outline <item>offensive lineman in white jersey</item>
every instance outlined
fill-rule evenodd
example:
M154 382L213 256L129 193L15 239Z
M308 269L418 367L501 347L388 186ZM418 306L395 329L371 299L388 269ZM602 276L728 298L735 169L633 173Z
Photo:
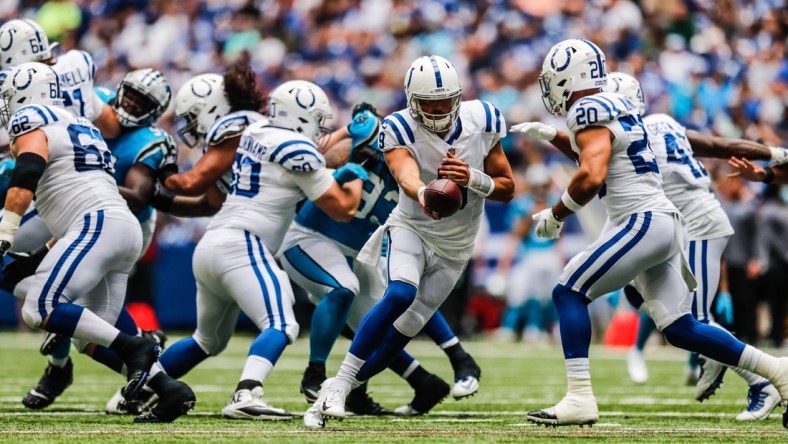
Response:
M0 91L0 117L8 129L12 152L17 162L10 184L0 228L0 253L5 254L12 247L22 216L35 194L41 216L55 237L59 239L37 270L23 309L24 320L30 326L77 339L79 350L91 356L115 357L126 365L128 383L122 393L129 400L137 395L145 382L160 396L160 403L149 415L136 418L134 422L171 422L194 406L195 398L188 386L167 376L156 362L160 346L152 339L127 335L113 326L123 305L128 275L140 252L142 241L140 225L119 193L111 174L114 168L112 157L98 130L87 119L76 116L58 107L62 97L56 72L42 63L25 63L11 71Z
M277 87L269 96L269 119L263 119L249 126L240 137L228 197L195 250L193 264L197 285L198 326L192 337L172 345L161 357L165 369L183 374L208 357L217 355L225 348L233 332L239 311L243 310L262 331L253 342L235 393L221 413L226 417L240 419L289 419L292 415L283 409L270 406L263 398L263 383L286 346L296 338L299 328L292 310L294 298L287 275L277 265L272 253L277 251L294 216L297 203L307 197L334 219L346 221L353 217L360 201L362 181L367 178L366 170L354 163L339 170L336 181L325 167L325 162L316 143L324 132L323 123L332 113L327 96L316 84L304 81L289 81Z
M690 312L689 289L695 289L695 281L684 256L684 233L680 213L662 191L662 178L643 123L635 105L623 95L601 92L606 85L606 68L604 55L598 47L587 40L569 39L554 45L545 58L540 79L545 105L550 113L567 115L571 146L577 156L579 168L559 202L533 216L537 224L537 236L557 239L565 218L578 211L597 194L601 196L611 222L610 228L585 250L569 262L553 292L553 297L559 316L562 342L567 370L568 392L556 406L531 412L526 416L530 421L547 425L594 424L599 418L597 404L591 388L588 354L591 336L591 326L587 308L588 301L622 287L634 279L643 290L644 304L669 342L677 347L699 352L725 364L745 368L772 381L783 399L788 399L788 358L775 358L739 341L722 329L698 322ZM788 428L788 412L783 421Z
M304 421L307 427L324 427L327 417L345 418L345 399L351 390L381 371L425 325L446 298L467 264L481 220L485 198L506 202L512 199L514 189L511 169L499 141L507 133L504 121L499 110L487 102L477 101L461 102L461 89L458 72L450 62L440 56L425 56L415 60L406 73L404 83L409 107L382 120L380 144L390 170L400 187L400 199L385 225L380 227L357 256L360 262L375 266L379 259L383 235L388 236L388 284L382 300L366 315L336 376L325 381L316 402L305 414ZM436 221L436 214L424 206L423 195L425 184L439 176L446 177L461 186L464 199L463 208L451 217Z
M685 128L668 115L658 113L643 117L643 124L647 132L649 144L655 154L658 167L663 179L662 188L670 201L677 207L683 218L688 237L687 252L690 269L697 278L697 288L692 292L691 309L693 316L703 323L713 322L710 312L719 281L721 257L733 229L726 214L711 189L711 180L703 165L693 156L693 150L688 141ZM764 378L746 370L734 369L749 385L749 405L736 419L741 420L765 419L780 401L779 394L773 385ZM615 72L608 75L607 91L624 95L637 107L639 113L645 113L646 105L639 82L633 77L624 73ZM726 367L718 362L701 358L702 373L697 385L696 399L703 401L713 394L721 384ZM563 152L571 151L570 136L565 133L535 121L514 126L511 130L539 137L540 131L553 135L549 140ZM642 353L633 347L628 356L629 374L642 381L647 378L647 371ZM642 294L645 290L639 287L636 282L634 287L628 285L625 291L629 300L638 308L643 302ZM764 147L760 150L762 155L771 153Z

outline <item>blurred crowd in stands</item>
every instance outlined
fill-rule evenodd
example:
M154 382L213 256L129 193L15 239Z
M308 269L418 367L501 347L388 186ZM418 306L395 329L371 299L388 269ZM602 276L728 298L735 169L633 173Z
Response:
M239 57L249 58L265 91L292 78L312 80L325 89L333 101L335 127L347 124L354 103L371 101L383 115L405 107L403 73L412 60L425 53L440 54L453 62L462 75L463 97L487 99L501 109L509 124L537 120L564 128L564 123L544 110L537 79L546 50L564 38L582 37L595 41L607 54L608 72L625 71L640 79L651 113L666 112L688 127L728 137L741 137L784 146L788 132L788 10L783 0L182 0L39 1L5 0L0 1L0 20L24 16L36 19L63 50L78 47L92 53L98 69L97 84L112 87L131 69L151 66L163 71L176 91L191 75L219 71ZM460 304L466 329L495 329L504 317L503 337L533 339L542 338L551 318L550 283L545 285L511 280L506 275L521 276L516 265L536 253L555 268L535 274L553 282L555 271L599 229L604 215L595 210L601 221L570 224L561 242L536 245L523 223L543 205L551 205L564 186L572 167L554 150L519 135L506 138L503 145L517 173L520 196L511 206L488 208L489 231L480 238L479 256L469 277L470 305ZM726 178L725 162L707 162L738 231L726 255L736 311L734 329L750 342L766 336L776 345L783 344L788 282L788 190ZM165 218L159 236L159 246L193 243L200 237L204 222ZM188 168L201 152L182 147L182 168ZM172 109L161 124L173 131ZM511 230L516 248L506 248ZM507 294L511 310L503 314ZM759 311L759 302L767 302L767 310Z

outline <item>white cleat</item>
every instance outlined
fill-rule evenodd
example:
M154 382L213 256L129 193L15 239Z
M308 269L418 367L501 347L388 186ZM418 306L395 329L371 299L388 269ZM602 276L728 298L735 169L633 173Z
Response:
M304 413L304 426L308 428L316 428L314 429L325 428L326 420L315 405L313 405Z
M453 397L457 400L474 395L479 389L479 382L477 378L473 376L467 376L461 380L455 382L452 388L451 392Z
M288 420L293 418L292 414L283 409L271 406L262 398L263 394L263 388L259 386L251 390L245 389L236 391L231 399L222 410L222 417L233 419L258 420Z
M634 382L638 384L642 384L647 382L649 377L648 371L643 353L635 348L632 348L627 355L627 367L629 378Z
M530 411L527 415L527 419L531 422L547 426L561 426L568 425L591 426L597 422L599 418L598 407L594 396L580 396L567 394L557 405L546 409Z
M747 397L749 404L742 413L736 416L736 421L754 421L767 419L774 408L781 403L781 399L777 389L769 382L767 381L760 384L750 386Z
M724 376L727 366L723 364L701 355L699 358L700 375L697 382L695 397L697 401L702 402L715 394L717 390L722 386Z
M399 407L394 410L394 414L398 416L418 416L424 414L415 409L409 404Z
M323 382L318 398L314 405L318 410L321 415L341 419L346 417L345 405L348 392L336 378L330 378Z

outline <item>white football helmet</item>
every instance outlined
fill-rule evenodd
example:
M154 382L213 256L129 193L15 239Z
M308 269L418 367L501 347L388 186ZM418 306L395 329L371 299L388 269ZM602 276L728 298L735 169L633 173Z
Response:
M608 75L606 90L607 91L621 94L629 98L638 109L640 114L643 115L646 111L647 107L645 101L644 95L639 82L637 79L630 75L622 72L613 72Z
M16 111L24 106L32 104L51 106L62 106L63 102L58 77L49 65L36 62L20 64L10 72L0 88L0 121L6 127L11 117Z
M224 91L224 78L218 74L203 74L194 77L181 87L176 96L176 119L185 120L185 124L178 132L179 137L189 148L204 144L206 134L215 120L229 113L231 108Z
M158 70L147 68L133 71L127 74L120 83L117 90L117 96L112 105L117 115L119 122L125 127L132 128L152 125L168 108L171 97L171 90L168 81Z
M413 62L406 73L404 84L408 107L412 118L425 128L434 132L447 131L455 122L459 114L462 90L458 73L454 66L445 58L434 55L421 57ZM422 101L434 101L451 99L451 107L449 112L444 114L429 113L422 111Z
M52 58L51 49L54 45L50 45L45 32L36 22L26 19L13 19L0 26L0 68L10 68L23 63L43 61Z
M546 108L553 115L565 115L568 111L567 103L572 93L583 90L592 89L603 89L606 85L606 61L604 53L593 43L584 39L569 39L561 42L552 47L545 58L539 79L542 92L542 98Z
M292 80L279 85L270 93L268 101L268 115L272 125L291 129L302 134L316 142L325 134L331 130L324 126L326 120L331 119L333 111L326 94L319 86L311 82L302 80Z

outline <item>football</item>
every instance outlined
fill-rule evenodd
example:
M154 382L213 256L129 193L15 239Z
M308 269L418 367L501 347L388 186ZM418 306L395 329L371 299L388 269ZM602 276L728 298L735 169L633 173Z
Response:
M430 182L426 187L424 194L424 201L425 205L428 209L437 213L442 219L453 215L461 208L463 198L460 188L456 183L448 179L438 179Z

